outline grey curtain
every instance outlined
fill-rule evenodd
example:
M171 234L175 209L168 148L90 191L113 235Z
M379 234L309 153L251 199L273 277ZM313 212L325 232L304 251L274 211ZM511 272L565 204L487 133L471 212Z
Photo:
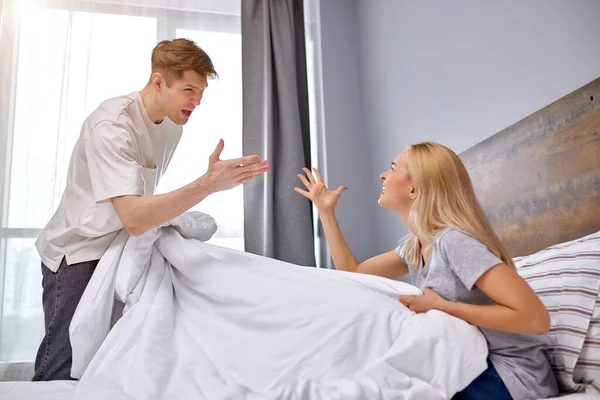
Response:
M271 171L264 176L244 185L245 234L245 249L249 252L302 265L315 266L312 206L308 200L294 191L294 187L302 184L297 176L305 166L310 168L310 143L303 0L242 0L243 127L243 155L258 154L270 161Z

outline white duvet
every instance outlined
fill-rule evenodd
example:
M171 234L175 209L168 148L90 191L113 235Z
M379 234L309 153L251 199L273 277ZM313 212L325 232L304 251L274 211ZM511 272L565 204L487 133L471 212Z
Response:
M186 213L168 225L153 230L139 237L131 237L121 232L100 262L74 316L70 329L73 352L72 376L80 379L74 399L280 399L362 399L447 399L467 385L486 368L487 345L479 330L460 320L436 311L416 315L398 302L398 295L419 293L418 289L408 284L373 276L298 266L204 243L217 230L212 217L199 213ZM125 303L124 316L110 329L114 297Z

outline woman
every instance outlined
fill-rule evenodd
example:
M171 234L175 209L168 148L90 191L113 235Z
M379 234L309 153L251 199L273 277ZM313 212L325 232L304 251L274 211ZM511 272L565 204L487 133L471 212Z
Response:
M557 394L557 384L544 350L544 343L541 335L550 329L549 315L544 305L530 287L517 273L513 262L492 228L476 198L468 173L458 156L451 149L436 143L427 142L410 146L393 161L390 169L381 175L383 185L379 205L396 211L410 231L409 236L394 250L359 263L344 240L334 214L334 209L340 195L346 188L342 186L333 192L327 189L318 170L314 170L315 176L305 167L306 176L299 175L307 190L295 188L297 192L310 199L318 209L332 256L337 269L377 275L393 279L409 274L412 283L424 291L420 296L401 296L400 301L414 312L421 313L434 309L442 311L479 327L487 340L489 349L488 368L466 388L455 395L454 399L518 400L546 398Z

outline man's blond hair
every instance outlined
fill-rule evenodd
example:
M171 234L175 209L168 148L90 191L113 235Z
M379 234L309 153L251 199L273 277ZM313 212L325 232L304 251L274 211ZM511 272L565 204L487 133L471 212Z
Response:
M187 39L180 38L172 40L165 40L158 43L153 50L151 58L152 73L159 72L165 79L168 85L174 80L179 79L186 70L192 70L208 79L212 79L218 76L214 68L212 61L205 51L200 48L196 43Z

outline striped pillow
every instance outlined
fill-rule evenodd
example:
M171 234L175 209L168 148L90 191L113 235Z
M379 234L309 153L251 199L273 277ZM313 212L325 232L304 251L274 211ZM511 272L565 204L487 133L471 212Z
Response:
M584 391L587 386L595 386L584 383L590 379L591 373L600 374L600 311L596 309L600 284L600 231L579 239L555 245L528 256L514 259L519 274L525 279L538 295L549 311L551 319L551 329L547 336L548 342L548 355L557 378L561 392ZM595 336L590 339L586 336L592 328ZM594 325L590 323L594 315L598 316ZM596 387L600 381L596 380ZM596 369L589 368L594 365Z
M585 392L588 393L600 394L600 295L596 300L596 304L588 328L585 340L578 360L575 366L574 373L574 378L575 382L582 382L585 386Z

